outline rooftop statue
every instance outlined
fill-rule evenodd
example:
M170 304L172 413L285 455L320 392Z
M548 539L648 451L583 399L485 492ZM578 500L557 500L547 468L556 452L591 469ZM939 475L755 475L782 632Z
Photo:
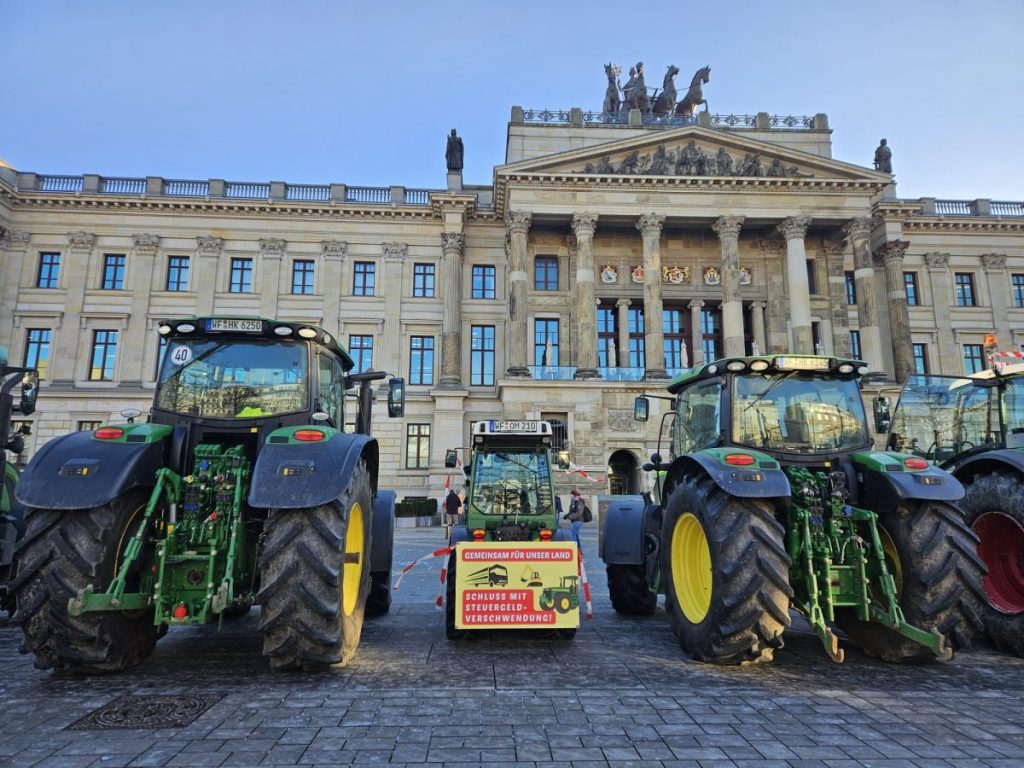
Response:
M710 67L706 66L696 71L686 94L683 98L676 106L675 111L675 115L685 117L691 116L696 108L703 103L707 112L708 106L707 102L703 97L701 85L709 83Z
M603 107L603 112L609 115L613 115L618 113L621 103L619 93L620 87L618 81L619 76L621 72L621 68L608 63L604 67L608 82Z
M661 92L655 99L652 108L654 115L667 115L674 109L677 92L674 82L674 77L679 73L679 69L675 65L670 65L664 78Z
M461 171L463 168L463 161L464 151L462 139L457 134L454 127L447 139L446 157L447 167L448 171Z
M880 141L880 145L876 148L874 156L874 166L876 170L889 174L893 173L892 169L891 158L892 154L891 150L887 145L887 140L883 137Z

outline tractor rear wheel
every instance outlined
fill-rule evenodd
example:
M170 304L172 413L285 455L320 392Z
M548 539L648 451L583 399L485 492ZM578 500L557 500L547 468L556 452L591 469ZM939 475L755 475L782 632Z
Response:
M103 592L118 573L121 556L130 537L135 533L151 494L148 489L136 489L101 507L77 510L33 509L27 517L27 531L15 557L10 589L17 606L13 621L23 629L22 653L34 652L36 668L87 674L115 672L137 665L153 651L158 635L153 608L136 611L95 611L75 617L68 614L68 601L89 585L98 593ZM140 590L139 578L152 553L151 537L133 566L126 583L128 593Z
M966 496L960 503L967 521L979 538L978 553L988 568L988 573L983 582L987 600L982 614L985 629L996 648L1024 657L1024 476L1001 473L978 475L966 485Z
M446 574L445 589L445 624L446 636L448 640L459 640L466 639L468 635L467 631L456 628L456 582L455 578L456 570L456 552L453 550L449 557Z
M261 589L257 599L262 605L263 654L274 669L300 669L314 671L349 662L359 644L370 583L371 496L369 474L364 461L360 460L345 490L337 501L309 509L273 510L267 522L265 545L260 559Z
M984 567L977 553L977 539L955 507L939 501L918 501L901 504L894 510L879 514L879 526L888 569L896 582L899 604L907 622L916 627L942 635L949 652L969 646L974 635L981 627L981 616L985 601L982 583ZM918 663L936 660L935 654L928 648L878 623L860 621L852 609L836 610L836 621L853 643L860 646L866 655L894 663ZM877 584L868 587L876 601L884 595Z
M616 612L627 615L651 615L657 607L657 594L652 592L647 585L644 566L636 565L609 564L606 568L610 598L613 607Z
M392 600L391 577L391 571L373 571L370 575L370 588L366 605L366 617L374 617L384 615L389 612Z
M666 596L665 605L681 647L697 660L724 665L744 664L771 660L775 650L783 645L782 633L791 624L788 609L793 593L788 581L789 558L783 545L783 526L775 519L771 504L761 499L731 497L705 474L688 477L673 492L668 501L662 533L662 580Z

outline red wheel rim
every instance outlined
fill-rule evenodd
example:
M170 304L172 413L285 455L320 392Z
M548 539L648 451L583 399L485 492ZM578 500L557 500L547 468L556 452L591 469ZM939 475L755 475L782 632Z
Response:
M979 537L978 553L989 570L983 581L983 585L990 604L1001 613L1012 614L1024 612L1024 528L1013 518L1003 512L989 512L980 516L974 523L973 528Z

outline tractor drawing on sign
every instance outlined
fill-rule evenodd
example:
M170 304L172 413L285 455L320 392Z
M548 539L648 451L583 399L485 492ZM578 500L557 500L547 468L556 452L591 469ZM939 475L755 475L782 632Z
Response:
M559 529L554 489L551 424L545 421L530 420L510 421L486 420L473 425L471 458L466 466L467 490L460 524L453 526L449 540L452 550L448 562L446 582L446 634L449 639L463 638L473 628L459 619L464 589L459 585L474 586L459 575L460 557L471 555L474 550L489 550L501 543L528 543L532 545L515 554L525 558L519 579L513 579L522 589L537 590L543 587L543 578L554 579L577 574L579 554L568 530ZM571 550L571 559L556 563L549 562L542 556L554 549ZM571 627L567 616L557 631L564 637L573 637L578 626L578 613ZM508 625L517 628L543 628L528 622ZM534 560L528 559L539 550L541 556ZM499 624L489 624L487 629L502 628ZM538 562L544 562L544 575ZM501 576L507 581L507 570Z
M34 411L38 391L37 374L34 369L8 366L7 350L0 346L0 464L2 468L2 486L0 490L0 610L11 612L14 606L7 588L16 543L24 535L24 507L16 500L16 489L19 479L18 469L7 458L8 452L18 455L24 451L24 433L10 429L12 415L30 416ZM13 390L21 385L21 395L18 405L14 403Z
M674 379L668 388L672 405L660 424L672 423L670 459L655 453L644 468L660 475L659 504L613 503L607 513L602 550L613 608L622 613L651 614L661 591L679 644L695 659L722 665L768 661L782 644L792 607L804 616L834 661L843 661L837 629L867 654L893 662L946 660L969 643L979 626L984 568L976 553L977 539L953 504L964 495L959 481L914 454L873 451L858 381L864 362L821 356L779 355L717 360ZM651 399L638 397L635 415L642 420L649 414Z
M958 503L979 540L978 553L989 570L983 582L986 596L983 617L986 632L998 648L1024 657L1024 361L1018 353L997 353L993 337L988 345L992 366L987 370L965 377L912 375L904 386L891 421L889 447L921 457L952 473L965 486L966 494ZM884 426L887 403L877 402Z
M542 590L538 602L540 610L548 611L553 610L563 614L579 608L578 576L561 576L559 587L547 587Z
M24 633L23 650L34 653L37 667L83 673L113 672L141 663L169 626L218 622L243 614L259 602L263 653L273 668L314 670L348 661L357 649L365 615L389 610L394 493L378 488L378 447L371 434L372 383L387 376L382 372L352 374L353 360L331 335L316 326L261 318L201 317L160 322L159 332L167 344L150 413L146 422L127 421L53 439L37 451L23 473L16 495L28 509L26 534L14 560L11 590L17 605L14 621ZM389 385L389 416L403 414L403 381L393 378ZM355 434L344 433L347 391L358 386Z

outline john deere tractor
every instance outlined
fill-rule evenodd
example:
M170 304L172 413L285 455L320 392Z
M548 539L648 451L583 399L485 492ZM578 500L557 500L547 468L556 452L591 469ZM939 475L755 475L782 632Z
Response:
M385 373L350 374L354 361L329 333L311 325L258 318L202 317L162 322L158 330L167 343L150 416L145 423L128 422L63 436L43 445L22 474L17 497L30 509L25 537L16 555L11 588L18 606L13 620L24 630L23 651L35 653L37 667L85 673L113 672L140 663L169 626L221 622L260 604L263 653L274 668L316 669L348 661L357 649L365 612L387 611L391 561L394 492L378 490L378 446L370 434L372 383ZM359 387L355 433L344 433L347 390ZM400 416L403 406L402 380L390 380L388 413Z
M8 366L8 357L5 349L0 346L0 464L2 468L2 486L0 490L0 610L11 611L13 606L7 588L15 545L24 533L24 507L16 501L15 492L19 477L17 469L7 459L7 452L20 455L24 449L24 435L20 432L11 432L10 427L12 414L18 413L26 417L34 412L38 390L36 370ZM19 384L23 387L19 404L15 406L12 392Z
M576 578L579 571L579 552L567 529L559 529L554 490L552 447L553 432L549 422L532 420L508 421L488 420L475 423L471 458L466 470L468 478L463 523L452 527L446 585L446 632L449 639L463 638L467 630L506 628L554 629L563 637L572 637L579 624L578 610L571 614L569 604L563 601L556 616L554 597L547 606L543 595L565 584L564 578ZM511 573L522 572L521 578L508 579L511 565Z
M674 379L668 387L673 405L661 424L672 423L671 456L666 462L657 452L645 469L659 474L661 504L613 503L607 515L602 548L613 606L622 613L651 613L661 591L676 635L683 649L696 659L721 665L768 661L782 644L792 608L802 613L834 661L843 661L837 628L869 655L897 663L951 658L955 648L966 646L979 626L984 568L976 553L976 538L952 503L964 495L959 481L916 455L872 451L858 380L863 362L829 357L782 355L718 360ZM646 419L651 401L639 397L635 416Z
M958 503L979 540L978 553L989 569L983 583L985 590L984 624L987 633L998 648L1024 657L1024 365L1017 355L1003 357L995 352L991 369L966 377L912 375L904 386L891 425L889 447L922 457L951 472L966 488L966 495Z

